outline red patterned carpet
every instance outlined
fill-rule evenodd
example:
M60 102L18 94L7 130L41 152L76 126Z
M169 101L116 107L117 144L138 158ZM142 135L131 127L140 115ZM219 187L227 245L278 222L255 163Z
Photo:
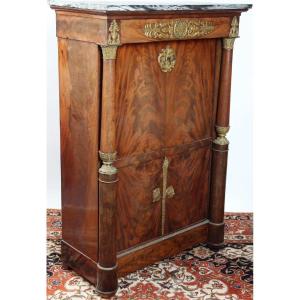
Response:
M137 300L143 299L150 300L185 300L189 299L206 300L249 300L253 298L253 267L252 256L253 252L252 237L253 216L249 213L226 213L225 222L225 247L218 251L212 251L202 245L186 251L176 256L157 263L137 272L119 279L119 289L114 299L126 300L124 299ZM47 214L47 286L48 300L100 300L101 298L97 296L92 285L72 271L67 271L62 269L60 257L61 225L61 219L60 210L48 209Z

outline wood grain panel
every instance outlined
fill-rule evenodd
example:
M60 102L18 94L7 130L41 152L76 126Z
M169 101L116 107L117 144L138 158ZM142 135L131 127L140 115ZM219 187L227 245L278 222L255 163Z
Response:
M62 216L63 230L62 235L64 240L84 253L93 259L97 261L98 235L98 186L97 181L98 175L99 111L99 54L97 45L77 41L62 39L58 39L59 51L60 102L61 134L61 146L62 200Z
M119 47L116 66L116 108L117 114L116 118L117 128L117 147L118 157L129 156L135 153L140 153L159 149L163 146L164 112L165 111L163 98L164 84L163 75L157 62L157 45L153 44L149 45L140 44L138 45L127 45Z
M165 102L166 101L166 134L165 138L166 144L166 148L185 143L189 143L195 140L211 137L214 101L213 96L214 88L215 54L216 40L199 40L197 41L186 41L166 43L176 52L176 64L174 69L170 72L164 74L167 78Z
M119 169L119 181L117 185L117 247L118 251L128 248L140 243L159 237L161 230L161 202L152 203L152 193L155 188L160 186L161 182L161 173L162 159L157 159L149 162L132 165Z
M105 44L107 36L107 21L97 18L82 16L82 14L77 14L65 12L57 12L56 25L56 31L57 37L72 39L88 42L91 42L101 44Z
M176 194L173 197L166 200L166 233L170 233L197 222L206 219L208 216L209 192L210 184L209 180L210 172L210 166L211 152L210 147L204 147L204 148L189 150L180 153L176 155L172 155L166 154L169 160L168 178L167 180L168 186L173 185Z

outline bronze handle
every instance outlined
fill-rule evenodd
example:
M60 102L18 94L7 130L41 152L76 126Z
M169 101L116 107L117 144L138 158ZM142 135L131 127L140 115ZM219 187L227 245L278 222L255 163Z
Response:
M154 203L160 201L161 197L160 188L155 188L153 191L153 198L152 202Z
M173 186L172 185L170 186L166 189L166 197L168 198L172 198L175 194L175 192Z

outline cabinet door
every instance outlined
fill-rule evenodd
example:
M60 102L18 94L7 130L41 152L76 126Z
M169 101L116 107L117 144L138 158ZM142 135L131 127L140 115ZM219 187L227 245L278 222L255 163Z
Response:
M161 180L161 172L162 158L155 159L155 158L148 161L135 162L130 165L124 166L120 165L121 161L119 163L119 181L117 185L117 243L119 251L132 247L140 243L151 240L160 236L161 232L161 201L153 201L153 192L158 185L159 187Z
M172 189L172 195L168 194L165 200L165 205L166 217L164 232L167 234L196 223L207 218L209 199L210 163L211 155L210 147L203 147L198 146L173 154L166 154L169 164L167 175L167 189Z

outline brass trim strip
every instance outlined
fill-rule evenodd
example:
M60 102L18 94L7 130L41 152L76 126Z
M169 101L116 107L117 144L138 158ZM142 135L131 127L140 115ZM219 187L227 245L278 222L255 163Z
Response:
M105 267L101 266L98 262L97 267L98 269L106 271L109 271L117 269L118 265L119 264L117 264L112 267Z
M224 222L220 223L216 223L209 221L209 224L216 226L221 226L225 224Z
M227 150L220 150L213 148L212 149L213 151L220 152L229 152L228 148Z
M104 181L99 178L98 180L100 180L98 181L106 184L110 184L115 183L119 181L119 179L113 181L107 182L109 181Z
M165 223L166 200L167 180L167 176L169 164L169 160L165 157L162 168L163 170L163 184L162 199L161 208L162 220L161 218L162 227L161 234L164 235Z
M100 290L96 287L95 286L95 291L100 294L107 294L108 295L113 294L117 292L118 288L114 290L109 292L105 292ZM98 284L98 277L97 279L97 286Z
M97 262L96 262L92 259L73 246L66 242L67 241L62 240L62 244L63 243L74 250L75 251L79 253L79 254L83 256L87 259L94 263L95 264L97 264Z

